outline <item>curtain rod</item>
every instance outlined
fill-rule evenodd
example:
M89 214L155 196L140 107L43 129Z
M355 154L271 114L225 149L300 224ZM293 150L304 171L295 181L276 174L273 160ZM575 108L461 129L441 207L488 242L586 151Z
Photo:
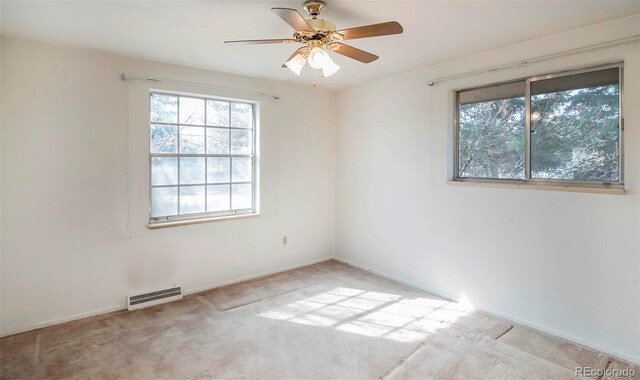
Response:
M527 65L527 64L563 56L615 45L640 40L640 35L636 35L634 36L596 44L561 52L532 58L514 62L507 64L473 71L441 77L439 78L433 79L427 82L427 86L433 86L437 83L441 82L470 76L485 73L503 70L516 67L521 67Z
M132 80L136 80L158 82L201 87L229 91L273 97L276 100L281 99L278 95L270 93L258 91L225 87L206 84L193 82L176 80L156 77L149 77L136 75L134 74L124 73L120 76L123 81Z

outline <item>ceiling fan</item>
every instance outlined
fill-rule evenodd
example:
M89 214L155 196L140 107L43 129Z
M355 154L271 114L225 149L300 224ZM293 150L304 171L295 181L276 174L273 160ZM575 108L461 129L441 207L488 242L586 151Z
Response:
M306 20L296 9L284 8L272 8L273 12L280 17L295 30L292 38L282 39L243 40L227 41L224 43L257 44L279 44L300 43L304 45L297 49L285 62L281 67L288 68L298 76L307 62L313 69L321 69L323 77L328 77L336 72L341 68L330 57L326 50L340 54L364 63L370 63L378 59L378 56L345 44L340 41L355 39L399 34L403 32L403 28L399 23L394 21L357 27L347 29L337 30L335 25L326 19L317 19L321 12L327 6L321 1L308 1L304 4L304 8L312 18Z

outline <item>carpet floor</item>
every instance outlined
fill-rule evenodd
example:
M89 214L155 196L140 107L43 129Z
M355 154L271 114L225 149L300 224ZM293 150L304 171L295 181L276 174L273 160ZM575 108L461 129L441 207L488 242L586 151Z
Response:
M0 339L0 378L7 379L76 378L89 379L195 379L206 378L229 379L479 379L576 379L576 367L590 367L597 370L626 368L631 365L607 355L481 312L470 310L462 305L335 261L334 260L188 296L180 301L131 312L124 311L107 314L10 336ZM640 368L635 365L636 378L640 378Z

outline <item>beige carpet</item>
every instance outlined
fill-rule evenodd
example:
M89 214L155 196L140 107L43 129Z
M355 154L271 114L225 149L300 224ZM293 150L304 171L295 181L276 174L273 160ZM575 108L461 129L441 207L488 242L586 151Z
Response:
M518 379L559 378L576 379L575 366L624 368L629 365L602 354L483 313L471 311L458 304L334 261L323 263L189 296L181 301L132 312L117 312L3 338L0 342L0 377L8 379L66 378L195 379L199 378L240 379L378 379ZM636 378L640 378L640 368L636 367Z

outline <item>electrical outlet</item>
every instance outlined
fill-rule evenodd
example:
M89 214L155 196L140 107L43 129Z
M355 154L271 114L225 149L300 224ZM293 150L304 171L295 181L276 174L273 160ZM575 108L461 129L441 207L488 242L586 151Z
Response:
M282 244L284 245L288 244L288 238L287 236L283 236L282 240Z

